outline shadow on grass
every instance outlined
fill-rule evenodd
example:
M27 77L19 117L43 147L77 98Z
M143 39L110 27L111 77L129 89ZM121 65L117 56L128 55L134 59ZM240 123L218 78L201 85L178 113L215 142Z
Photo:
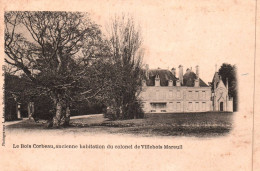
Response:
M136 128L134 128L126 130L122 130L121 133L144 134L142 135L150 136L148 135L169 136L186 136L203 137L207 137L222 136L226 135L230 132L231 128L218 126L212 127L187 127L177 126L175 127L166 127L158 128L148 127L140 129Z
M101 116L97 116L90 118L80 118L71 120L70 126L65 128L61 128L60 130L66 132L82 133L83 132L105 133L118 134L129 134L145 136L183 136L206 137L223 136L228 134L232 129L233 113L224 113L209 112L205 113L192 113L184 114L186 113L172 114L146 114L144 119L138 119L122 120L112 121L105 119ZM16 124L7 126L7 128L14 129L28 129L41 130L46 129L44 122L36 123L31 120L27 120Z

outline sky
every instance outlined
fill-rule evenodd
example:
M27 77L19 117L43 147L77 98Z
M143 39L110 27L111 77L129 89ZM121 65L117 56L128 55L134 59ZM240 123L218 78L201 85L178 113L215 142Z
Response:
M246 1L227 1L197 1L168 1L148 2L150 1L136 2L129 2L100 4L90 10L92 18L105 29L110 17L115 15L128 14L134 17L136 22L141 28L143 36L143 46L145 50L144 59L144 63L149 64L150 68L158 68L170 69L173 67L177 68L180 64L184 66L184 71L188 68L192 67L195 72L195 66L199 64L200 70L200 77L206 82L210 82L214 74L217 64L217 69L224 63L240 66L242 61L238 59L252 57L251 50L254 45L254 2Z
M63 0L63 6L56 0L49 4L49 0L40 4L36 1L28 1L30 7L23 3L16 5L25 10L44 10L48 9L58 11L77 11L88 12L93 21L100 25L104 33L111 17L118 15L126 14L133 17L136 23L141 29L143 38L144 58L144 63L149 65L149 68L155 68L170 69L173 67L178 68L179 65L183 65L185 70L192 67L195 72L195 66L199 64L200 72L200 77L207 83L211 81L217 66L217 70L223 63L229 63L237 66L238 70L242 75L252 71L252 63L254 55L255 31L255 2L250 0L184 0L166 0L157 1L153 0L133 1L126 0L122 1L114 0L87 0L89 1L76 0L72 1L68 0ZM12 11L16 8L9 7Z

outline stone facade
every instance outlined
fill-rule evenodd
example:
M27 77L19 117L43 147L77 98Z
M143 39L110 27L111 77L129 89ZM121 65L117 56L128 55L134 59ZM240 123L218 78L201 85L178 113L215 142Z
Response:
M222 111L233 112L233 98L228 96L228 79L225 86L221 78L218 73L217 71L214 76L211 84L212 88L212 97L213 107L213 111Z
M183 68L180 64L179 69L179 78L176 78L175 70L174 67L171 71L167 70L158 69L154 70L150 70L146 68L146 78L142 84L142 92L140 93L140 97L143 102L143 110L147 113L170 113L195 112L218 111L232 111L232 99L228 97L228 92L225 86L222 81L218 80L219 81L216 85L215 89L207 85L204 81L199 78L199 66L196 67L196 75L191 69L187 69L185 74L183 76Z

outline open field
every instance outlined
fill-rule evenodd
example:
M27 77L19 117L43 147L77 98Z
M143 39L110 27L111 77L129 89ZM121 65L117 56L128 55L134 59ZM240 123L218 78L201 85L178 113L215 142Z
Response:
M103 118L103 114L95 115L88 115L73 117L71 119L71 126L67 128L55 129L46 129L43 122L36 123L32 120L25 120L19 123L7 126L7 129L11 129L13 130L17 129L25 131L49 131L53 132L58 131L58 132L62 131L64 133L68 132L79 133L87 132L100 133L123 134L129 134L141 136L188 136L203 137L222 136L227 134L231 131L232 127L233 117L233 113L206 112L208 113L185 113L163 114L146 114L144 119L135 119L127 120L111 121L107 119Z

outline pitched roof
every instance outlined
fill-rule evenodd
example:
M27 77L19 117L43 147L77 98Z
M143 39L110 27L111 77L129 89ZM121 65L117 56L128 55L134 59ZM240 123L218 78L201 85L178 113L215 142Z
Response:
M214 85L216 82L216 86L217 88L220 81L220 77L218 72L215 72L215 73L212 80L211 84L212 86L212 90L214 90Z
M215 72L214 77L213 75L212 83L214 83L214 81L219 82L219 76L218 72Z
M226 85L221 78L221 77L218 72L215 72L215 73L212 80L211 84L212 86L212 90L214 90L214 84L216 81L216 89L219 85L220 84L222 83L226 88Z
M172 72L166 69L150 69L152 70L148 70L149 75L149 79L146 79L146 82L147 86L154 86L155 84L155 79L156 75L159 75L160 81L160 85L163 86L168 86L168 81L171 80L173 81L173 85L176 86L176 80L177 82L178 78L172 74ZM190 72L186 72L183 77L183 86L193 87L194 85L194 83L197 77L195 73L191 71ZM200 83L200 87L208 87L208 86L203 80L199 79Z
M195 81L197 79L197 75L192 71L190 71L186 72L183 76L183 86L192 87L194 87ZM199 78L199 83L200 87L209 87L204 81Z
M148 70L149 75L149 79L146 80L147 86L154 86L155 84L155 79L156 75L159 75L160 81L160 85L163 86L168 86L168 81L171 80L173 81L173 85L176 85L176 81L177 79L169 70L161 69L151 69L153 70Z

